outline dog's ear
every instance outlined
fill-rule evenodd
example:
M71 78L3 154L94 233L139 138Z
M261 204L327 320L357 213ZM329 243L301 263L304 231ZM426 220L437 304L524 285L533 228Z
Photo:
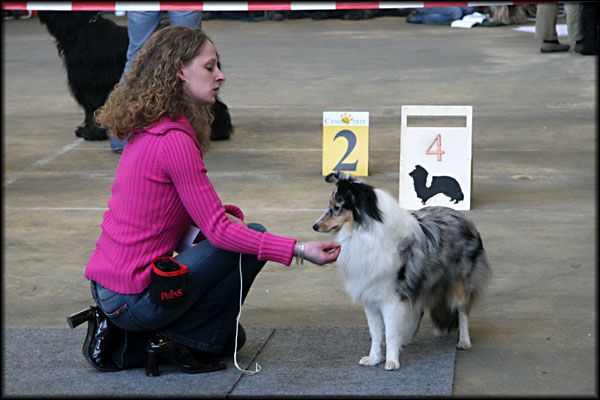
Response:
M325 181L329 183L337 183L340 179L340 172L336 171L329 174L325 177Z
M325 180L329 183L334 183L338 184L341 181L355 182L353 175L346 173L338 171L335 171L326 176Z
M355 181L353 176L350 174L338 171L336 171L327 175L325 179L327 183L336 183L336 184L340 181L349 181L351 182Z

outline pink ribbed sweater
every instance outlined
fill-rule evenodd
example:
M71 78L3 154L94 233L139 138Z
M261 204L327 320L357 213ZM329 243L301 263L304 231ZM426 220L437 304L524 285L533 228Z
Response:
M137 132L129 138L122 154L111 190L112 194L101 225L102 231L86 269L85 276L116 292L127 294L140 293L149 286L151 279L151 262L159 256L172 255L187 229L193 223L200 229L202 234L216 247L230 251L258 255L259 260L270 260L287 265L291 264L295 239L255 231L242 225L230 222L225 215L226 211L243 220L243 215L239 208L229 205L223 206L207 176L197 139L189 122L183 117L176 121L165 118L153 127Z

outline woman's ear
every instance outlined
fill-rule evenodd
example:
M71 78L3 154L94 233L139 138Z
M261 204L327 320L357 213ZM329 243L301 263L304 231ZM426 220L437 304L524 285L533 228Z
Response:
M182 61L180 61L178 66L178 70L177 75L179 79L183 82L187 81L186 80L185 77L184 66Z

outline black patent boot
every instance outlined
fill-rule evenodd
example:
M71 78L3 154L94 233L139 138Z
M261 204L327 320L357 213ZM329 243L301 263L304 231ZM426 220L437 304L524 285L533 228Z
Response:
M103 372L111 372L121 370L113 360L112 355L115 348L123 338L124 332L113 324L97 306L92 306L89 308L67 317L67 322L72 329L87 321L88 323L88 328L82 351L85 359L95 368Z
M193 353L190 347L172 341L162 336L156 336L149 341L146 353L147 355L146 375L151 376L160 376L158 366L160 360L167 360L181 367L184 372L193 374L211 372L221 370L226 368L226 364L218 360L207 358L199 357Z

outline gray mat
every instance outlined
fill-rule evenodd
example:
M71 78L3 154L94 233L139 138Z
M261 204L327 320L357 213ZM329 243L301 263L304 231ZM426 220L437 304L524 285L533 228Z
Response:
M202 374L184 374L175 365L160 365L161 376L157 377L146 377L143 368L107 373L101 373L91 367L83 357L81 351L86 332L86 328L68 329L47 329L5 329L3 348L3 396L17 395L38 396L131 396L156 397L191 395L189 396L224 397L231 391L242 374L229 361L226 370ZM246 368L272 333L274 328L247 328L248 342L238 354L238 363L242 368Z
M386 371L383 364L373 367L359 366L358 361L363 356L368 355L370 347L370 337L367 327L325 327L303 328L278 328L258 356L257 362L263 366L263 370L260 374L243 377L232 392L232 396L430 396L451 396L454 371L455 347L456 340L448 337L439 338L432 335L430 327L422 326L413 343L404 348L400 358L401 364L400 369L395 371Z
M161 397L167 395L204 397L344 396L451 396L454 372L455 338L434 338L429 327L422 326L413 343L405 348L401 356L401 368L396 371L386 371L383 366L365 367L357 365L360 357L368 353L370 339L367 327L326 327L292 328L246 327L247 345L238 353L238 363L244 369L258 361L263 370L257 375L243 375L229 360L227 370L212 373L191 375L183 373L173 365L161 365L161 377L146 378L143 368L110 373L99 373L88 365L80 353L86 329L30 329L12 328L3 330L3 396L62 396L154 396Z

